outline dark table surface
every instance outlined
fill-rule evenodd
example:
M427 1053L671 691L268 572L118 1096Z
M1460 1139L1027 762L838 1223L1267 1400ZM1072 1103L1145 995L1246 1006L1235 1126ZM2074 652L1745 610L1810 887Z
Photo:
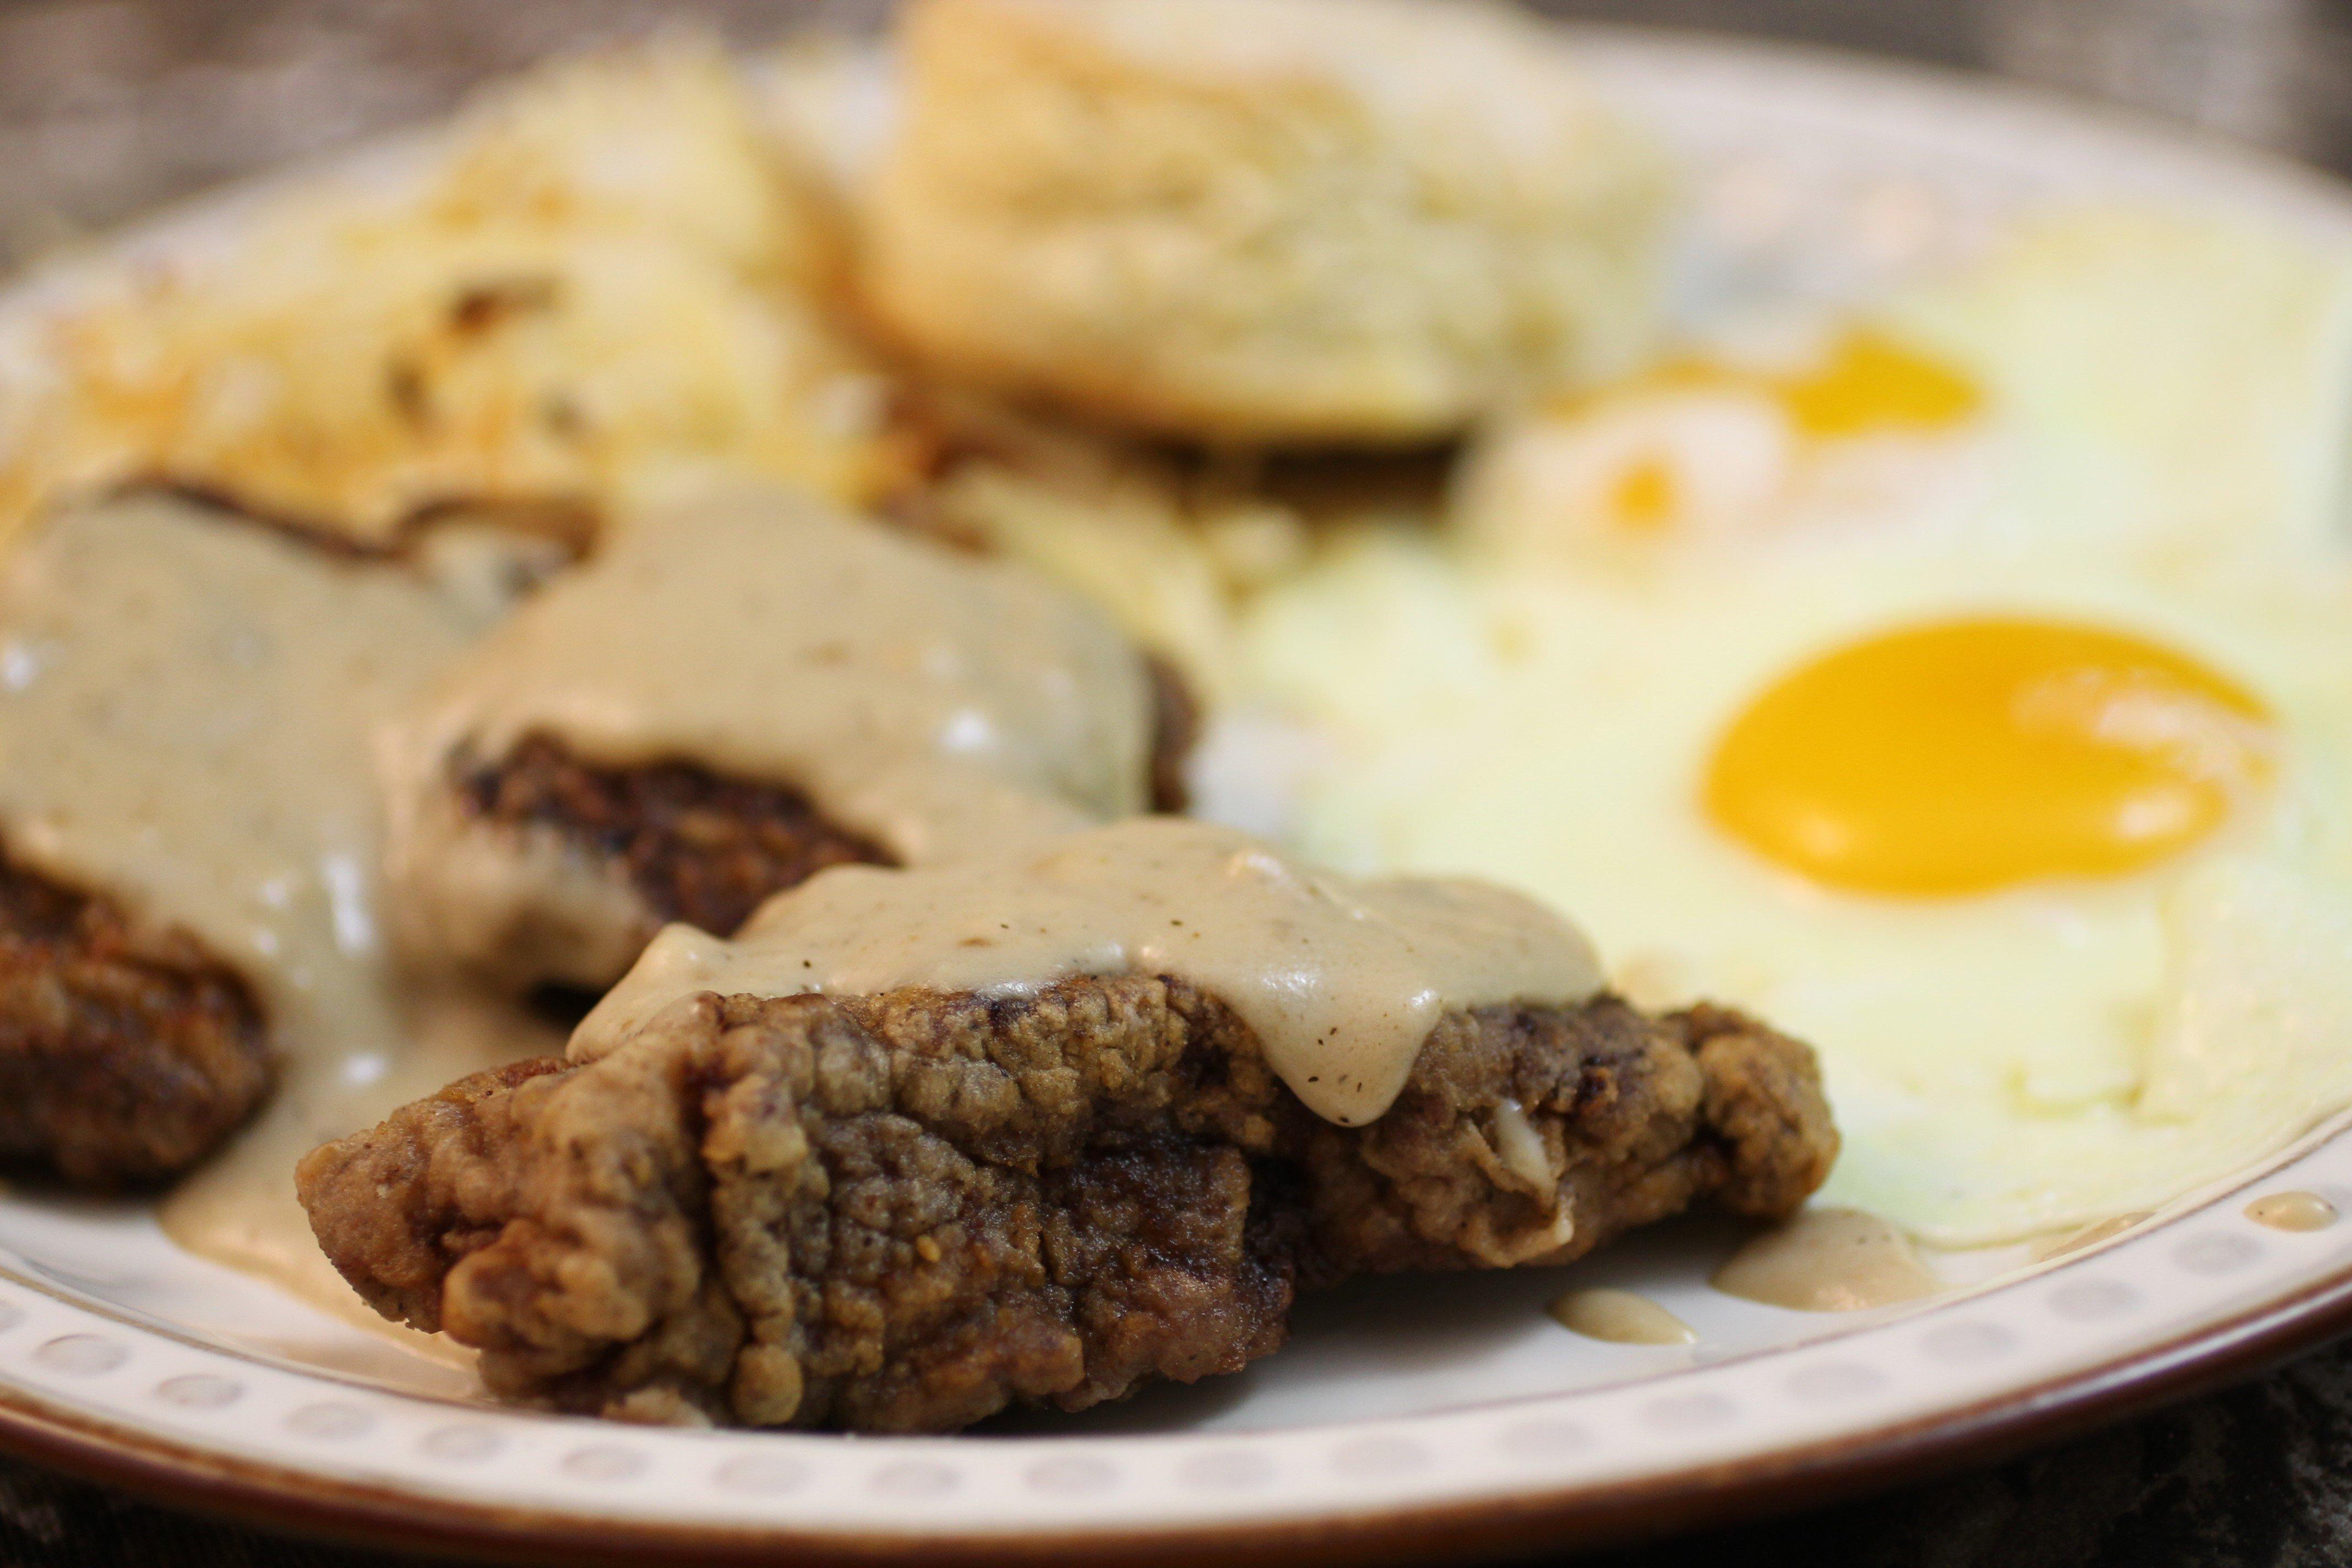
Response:
M868 15L871 0L0 0L0 271L157 201L442 108L474 80L575 40L625 32L690 13L756 39L795 14ZM2323 1349L2255 1381L2014 1459L1774 1521L1658 1542L1591 1561L1613 1568L1709 1561L1748 1566L1801 1562L1822 1568L2301 1568L2352 1563L2352 1346ZM2352 0L1566 0L1547 9L1613 20L1741 29L1989 70L2195 122L2352 174ZM408 1559L270 1536L163 1509L0 1458L0 1568L383 1568Z

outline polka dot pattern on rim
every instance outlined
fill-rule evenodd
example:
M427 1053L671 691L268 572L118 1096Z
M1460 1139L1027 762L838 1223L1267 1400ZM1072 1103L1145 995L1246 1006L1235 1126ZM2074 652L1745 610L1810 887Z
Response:
M646 1459L637 1450L613 1445L592 1445L572 1449L560 1461L566 1473L583 1480L609 1483L629 1480L640 1475L646 1468Z
M1273 1479L1273 1467L1265 1455L1250 1449L1228 1449L1199 1454L1178 1466L1178 1479L1194 1487L1222 1489L1237 1489L1261 1487Z
M1408 1474L1429 1466L1431 1458L1422 1447L1407 1439L1391 1436L1372 1436L1343 1442L1332 1454L1332 1466L1342 1474L1370 1479L1386 1479Z
M2016 1335L2010 1330L1990 1322L1968 1321L1941 1325L1929 1331L1923 1338L1920 1347L1930 1360L1959 1364L1968 1364L1988 1361L2014 1350L2019 1342Z
M2257 1244L2244 1237L2219 1231L2193 1237L2178 1246L2172 1257L2179 1267L2195 1274L2218 1275L2237 1271L2253 1261L2261 1252Z
M35 1359L50 1369L77 1375L93 1375L111 1371L128 1360L128 1350L113 1340L89 1333L74 1333L49 1340L34 1352Z
M1801 1400L1821 1403L1845 1400L1877 1390L1888 1382L1885 1374L1873 1368L1852 1363L1831 1363L1801 1370L1787 1380L1788 1393Z
M886 1465L875 1472L871 1483L874 1490L891 1496L908 1498L924 1498L940 1496L952 1490L958 1484L958 1476L954 1468L944 1463L929 1460L912 1460Z
M1029 1487L1045 1493L1073 1494L1105 1491L1118 1485L1119 1478L1118 1468L1104 1459L1075 1455L1063 1456L1038 1461L1024 1473Z
M419 1444L423 1451L436 1458L455 1462L478 1462L496 1455L503 1446L503 1439L495 1432L484 1427L462 1426L446 1426L433 1429L425 1434Z
M346 1404L322 1403L299 1407L289 1416L287 1422L289 1428L305 1436L331 1441L347 1439L365 1434L375 1423L369 1412Z
M235 1403L243 1394L241 1386L229 1379L210 1373L191 1373L166 1379L155 1390L157 1397L172 1405L197 1410L217 1410Z
M2052 1291L2049 1300L2052 1310L2061 1318L2076 1321L2092 1321L2117 1317L2137 1308L2141 1300L2137 1291L2119 1282L2104 1279L2063 1284Z
M721 1462L713 1472L713 1482L728 1491L763 1496L780 1495L802 1486L809 1477L806 1464L789 1456L764 1453L741 1453Z
M1715 1426L1729 1421L1737 1412L1732 1403L1719 1394L1702 1393L1671 1395L1654 1400L1645 1407L1642 1415L1650 1426L1665 1432L1686 1432Z
M1587 1450L1594 1444L1591 1429L1573 1421L1551 1419L1517 1423L1506 1428L1501 1435L1501 1446L1508 1450L1541 1457L1555 1457Z

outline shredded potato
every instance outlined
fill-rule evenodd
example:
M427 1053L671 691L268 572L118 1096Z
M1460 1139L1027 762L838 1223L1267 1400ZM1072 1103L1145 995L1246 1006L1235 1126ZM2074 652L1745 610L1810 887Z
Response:
M392 182L333 176L300 182L269 196L232 244L191 264L129 278L100 300L43 323L52 383L0 411L0 525L46 501L134 479L164 479L373 545L387 542L416 514L449 504L594 506L635 503L715 473L794 482L848 503L867 500L895 475L883 380L825 312L834 264L832 237L762 132L737 68L715 46L673 42L550 66L476 104L426 145L422 166Z

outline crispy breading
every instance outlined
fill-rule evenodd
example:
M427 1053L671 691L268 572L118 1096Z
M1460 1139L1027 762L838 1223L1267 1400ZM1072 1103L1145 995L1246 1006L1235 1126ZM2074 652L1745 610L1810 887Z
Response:
M304 1160L297 1184L327 1255L379 1311L480 1348L486 1383L509 1399L631 1419L895 1431L950 1431L1018 1402L1076 1411L1148 1382L1228 1373L1280 1346L1295 1289L1359 1272L1566 1262L1626 1229L1703 1203L1767 1218L1793 1211L1827 1173L1836 1142L1810 1050L1735 1014L1707 1009L1651 1018L1608 996L1572 1008L1511 1005L1448 1015L1431 1034L1395 1106L1368 1127L1340 1128L1309 1114L1266 1067L1255 1037L1227 1005L1180 979L1131 975L1066 980L1024 999L908 990L871 997L693 995L663 1011L618 1049L586 1066L545 1060L467 1079Z
M734 777L682 760L614 768L591 764L553 736L533 733L496 762L466 755L452 758L445 789L471 855L510 866L508 900L467 956L477 968L505 978L600 985L611 983L665 923L681 921L721 936L730 935L763 900L835 864L895 864L881 844L828 819L805 793L790 784ZM1185 803L1184 763L1198 729L1198 712L1184 681L1166 661L1147 657L1154 712L1149 795L1153 810L1180 811ZM582 898L574 890L585 885L606 896Z
M243 980L182 932L138 932L117 906L0 862L0 1157L47 1166L79 1185L105 1188L160 1180L192 1166L245 1120L274 1079L260 1012Z

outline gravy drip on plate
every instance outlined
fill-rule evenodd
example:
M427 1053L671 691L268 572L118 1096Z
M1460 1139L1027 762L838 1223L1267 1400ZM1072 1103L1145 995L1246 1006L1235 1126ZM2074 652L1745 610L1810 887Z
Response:
M2272 1228L2293 1232L2307 1232L2326 1228L2336 1220L2339 1211L2327 1198L2307 1191L2285 1191L2264 1195L2250 1203L2244 1211L2250 1219Z
M1569 1291L1554 1300L1547 1310L1564 1327L1585 1337L1611 1342L1646 1345L1694 1344L1699 1337L1695 1330L1666 1308L1638 1293L1620 1289L1597 1288Z
M1937 1294L1944 1287L1919 1259L1905 1234L1879 1216L1851 1209L1822 1208L1802 1210L1794 1219L1750 1240L1717 1271L1710 1282L1725 1293L1769 1305L1808 1311L1860 1311Z
M1421 1044L1444 1011L1519 1000L1575 1004L1601 988L1593 949L1577 930L1537 903L1488 883L1445 879L1358 880L1306 869L1234 829L1172 817L1140 817L1076 833L1053 842L914 870L838 866L770 900L730 942L684 926L668 927L575 1033L570 1051L583 1060L605 1054L667 1004L699 993L868 994L908 985L1017 996L1073 975L1139 973L1180 976L1223 998L1258 1036L1272 1070L1319 1117L1347 1126L1378 1118L1402 1087Z
M104 891L145 929L183 928L249 981L266 1014L281 1083L256 1124L166 1200L163 1226L190 1249L351 1300L323 1264L291 1194L291 1164L316 1142L365 1125L447 1064L408 1074L415 1022L397 996L379 933L377 883L381 833L372 748L375 723L415 695L476 633L481 611L404 566L337 559L292 539L170 497L136 496L51 517L15 547L0 577L0 816L9 854L31 869L68 884Z
M688 759L719 773L793 783L835 822L874 839L907 864L1143 810L1153 705L1144 663L1106 618L1024 571L857 521L787 493L741 489L629 520L583 565L524 606L467 662L402 749L426 800L455 755L495 761L530 733L551 734L585 760L614 768ZM397 853L436 853L420 842Z

